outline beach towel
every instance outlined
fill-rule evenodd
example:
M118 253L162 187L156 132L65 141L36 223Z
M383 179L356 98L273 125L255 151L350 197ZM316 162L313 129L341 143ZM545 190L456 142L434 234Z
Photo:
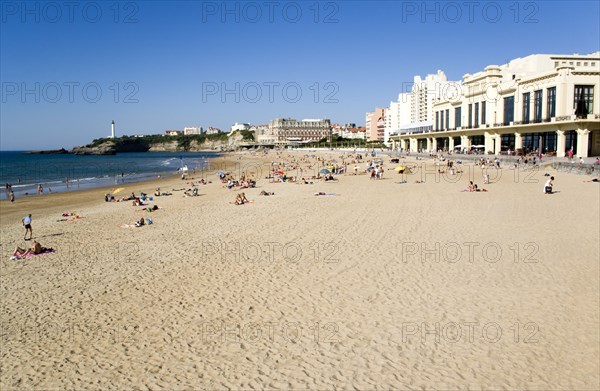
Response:
M38 254L28 254L24 256L13 256L9 259L14 260L27 259L35 256L49 254L57 252L54 249L50 248L44 248L42 252Z
M47 249L43 249L43 250L41 253L37 254L28 254L24 256L25 259L36 256L41 255L49 254L57 252L54 249L50 248L45 248Z
M82 219L82 217L76 216L73 217L69 219L66 218L57 220L57 222L72 222L77 221Z

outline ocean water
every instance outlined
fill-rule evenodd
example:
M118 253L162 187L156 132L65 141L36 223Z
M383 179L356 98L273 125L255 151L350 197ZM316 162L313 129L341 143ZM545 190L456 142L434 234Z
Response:
M159 175L163 176L177 174L182 166L187 166L190 171L194 169L201 170L207 166L206 160L218 156L217 152L172 152L121 153L110 156L78 155L66 154L54 155L32 154L25 154L19 151L0 151L0 183L2 187L0 194L0 199L6 199L5 183L11 184L15 197L36 194L39 183L43 186L44 194L93 188L136 182L155 178Z

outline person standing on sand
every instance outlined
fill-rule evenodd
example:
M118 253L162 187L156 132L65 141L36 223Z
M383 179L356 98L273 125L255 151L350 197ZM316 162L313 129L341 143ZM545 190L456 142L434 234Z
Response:
M31 225L32 219L32 215L30 214L24 218L23 219L22 221L23 225L24 226L26 231L25 232L24 240L31 240L32 238L32 229ZM30 237L31 238L27 239L27 235L28 231L30 235Z
M43 194L43 189L42 184L39 184L38 187L38 194L41 195Z
M15 198L14 193L11 189L10 192L10 201L13 202L14 202Z

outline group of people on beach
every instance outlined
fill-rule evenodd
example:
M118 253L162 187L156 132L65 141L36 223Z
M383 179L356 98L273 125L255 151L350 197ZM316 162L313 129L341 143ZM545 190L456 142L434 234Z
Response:
M34 240L29 248L22 248L18 246L15 249L12 256L11 255L11 260L18 260L30 256L53 251L53 249L44 247L40 243ZM33 240L32 218L32 214L29 214L22 219L22 224L25 230L24 240ZM27 237L29 234L29 238Z

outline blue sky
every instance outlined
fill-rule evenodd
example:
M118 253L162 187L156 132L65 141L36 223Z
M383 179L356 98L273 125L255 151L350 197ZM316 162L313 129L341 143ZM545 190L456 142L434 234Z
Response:
M334 122L364 124L364 112L386 105L416 76L443 70L451 80L460 80L464 74L530 54L586 54L600 50L600 10L598 1L569 2L553 1L394 2L358 1L285 2L281 1L234 2L208 1L40 2L2 1L2 19L0 39L0 76L2 84L0 150L42 149L76 146L109 135L111 119L117 122L117 134L151 134L192 125L213 126L226 130L235 122L262 124L276 117L309 118L329 118Z

